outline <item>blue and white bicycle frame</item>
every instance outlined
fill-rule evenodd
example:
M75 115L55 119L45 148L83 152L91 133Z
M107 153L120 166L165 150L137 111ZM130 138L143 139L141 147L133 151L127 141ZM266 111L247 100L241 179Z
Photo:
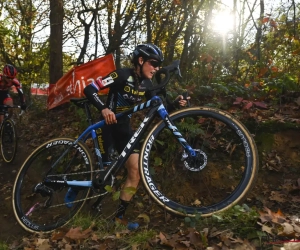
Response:
M143 121L133 135L126 146L120 154L118 158L111 163L110 167L105 169L102 162L102 157L100 152L99 147L95 149L97 160L97 164L102 175L96 178L100 178L99 183L104 183L108 178L113 171L113 175L122 167L130 155L134 147L140 140L142 136L146 130L152 122L157 114L159 115L169 129L177 139L182 146L186 155L186 157L191 156L196 156L196 152L187 142L169 117L169 115L164 105L163 104L162 99L158 96L154 96L148 101L135 106L132 108L124 112L116 114L117 119L137 112L146 109L150 108L149 112L148 112ZM70 146L70 150L73 147L80 149L78 145L78 141L85 141L86 139L91 137L95 144L98 145L97 135L96 130L105 126L107 126L103 120L89 126ZM74 180L72 181L62 181L62 186L69 186L84 187L89 188L93 187L93 181L78 181ZM52 168L54 168L59 161L67 154L69 150L66 150L57 160L50 169L48 173L50 173ZM46 179L44 183L49 183L54 182L58 184L57 180Z

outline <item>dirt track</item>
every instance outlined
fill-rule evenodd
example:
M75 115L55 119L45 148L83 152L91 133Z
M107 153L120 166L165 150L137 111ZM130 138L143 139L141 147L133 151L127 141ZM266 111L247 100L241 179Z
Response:
M15 239L20 239L21 236L26 236L27 232L20 227L16 220L13 212L11 199L14 180L19 169L31 150L24 141L19 141L19 145L17 155L15 161L11 164L4 163L1 157L0 162L0 222L1 220L0 227L0 242L11 242Z
M260 206L265 206L276 212L280 208L284 214L288 214L299 215L299 207L300 187L295 186L298 180L300 186L300 170L299 166L300 158L300 130L288 130L286 131L280 131L276 133L262 133L261 138L256 137L259 153L265 152L265 156L260 158L260 169L257 184L253 191L249 196L250 205ZM13 183L20 167L28 155L33 151L34 147L40 144L38 140L36 141L28 131L38 131L42 134L41 123L40 119L39 122L35 122L31 125L39 126L34 129L27 126L23 126L23 130L27 127L27 131L20 135L17 156L13 164L6 164L0 157L0 242L4 242L11 243L15 240L20 240L22 237L31 235L21 228L17 222L13 213L11 200ZM38 137L44 142L50 136L48 127L44 126L45 133ZM289 183L293 183L293 193L290 192L290 187ZM164 225L158 223L159 228Z

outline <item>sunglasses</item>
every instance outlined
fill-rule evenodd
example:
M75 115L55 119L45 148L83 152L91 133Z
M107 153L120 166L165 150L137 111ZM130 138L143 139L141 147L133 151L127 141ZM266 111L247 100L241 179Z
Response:
M160 66L161 62L153 60L148 60L147 62L152 66L155 68Z

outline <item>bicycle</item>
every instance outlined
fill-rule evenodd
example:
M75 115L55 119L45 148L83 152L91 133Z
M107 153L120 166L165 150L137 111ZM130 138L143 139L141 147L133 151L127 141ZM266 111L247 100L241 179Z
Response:
M255 183L258 170L258 158L257 149L252 136L243 124L227 112L210 107L192 107L179 110L168 115L162 100L158 95L161 90L165 88L172 75L180 75L179 61L175 61L170 65L161 69L157 74L158 84L148 91L152 97L147 101L135 106L129 110L116 114L117 119L147 109L148 111L135 133L119 156L108 166L103 166L96 130L105 126L104 120L89 125L76 139L66 137L49 140L38 147L27 158L20 169L14 182L12 203L15 216L20 225L29 232L49 232L65 225L80 211L86 200L97 198L91 208L100 209L102 198L110 192L108 186L114 187L116 180L116 175L121 169L131 152L133 147L143 138L139 161L139 168L143 185L154 201L163 209L175 215L193 217L198 215L207 216L223 211L243 201ZM64 197L70 186L78 194L73 202L65 202ZM77 105L87 110L89 106L88 101L84 99L73 100ZM94 155L85 142L88 138L92 138L94 150ZM150 126L156 119L161 119L154 126Z
M6 105L0 105L0 115L4 116L0 129L1 140L0 149L3 160L7 163L12 163L14 160L16 155L17 149L17 139L16 128L14 120L9 117L9 109L12 108L20 108L22 107L16 105L12 106ZM19 115L23 114L22 110Z

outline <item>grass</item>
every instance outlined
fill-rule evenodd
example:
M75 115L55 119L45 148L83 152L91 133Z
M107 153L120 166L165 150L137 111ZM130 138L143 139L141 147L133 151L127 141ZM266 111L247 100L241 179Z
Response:
M246 204L241 205L237 205L221 213L214 214L210 217L204 217L206 218L201 217L191 218L192 219L187 221L185 217L185 223L187 226L191 226L195 228L200 231L206 227L211 227L209 228L215 227L219 229L226 229L230 228L233 233L239 237L247 238L247 235L252 234L258 230L257 226L257 222L259 215L256 209L249 208Z
M102 232L109 233L112 226L111 224L113 223L112 220L104 218L99 217L101 216L96 216L92 214L81 212L74 217L70 223L71 226L72 224L72 227L79 227L83 229L81 230L85 230L89 228L92 228L93 230Z
M0 250L8 250L9 248L7 244L2 242L0 242Z
M259 233L262 231L257 226L257 221L259 216L256 210L248 207L246 204L241 206L237 205L232 208L224 212L215 214L211 217L204 217L198 216L194 218L181 218L182 222L180 226L181 230L188 230L188 228L194 228L201 235L207 228L211 229L214 228L218 231L230 230L234 236L242 239L246 239L260 241ZM147 228L141 228L136 231L128 231L123 223L113 223L111 219L106 219L100 216L97 217L90 214L81 213L76 216L70 224L73 227L80 227L84 230L91 227L99 239L104 239L108 237L113 237L115 245L124 249L130 246L133 246L137 249L147 249L151 248L151 242L155 242L160 232L159 231ZM209 245L208 239L204 234L201 239L201 243L204 247ZM259 242L255 245L262 245Z
M98 239L113 238L114 240L114 245L123 249L132 249L131 246L133 246L137 249L149 249L149 242L154 239L158 232L151 230L145 229L141 229L134 231L129 231L125 225L117 222L115 223L110 219L106 219L99 216L95 216L91 214L87 214L83 212L81 212L73 218L69 225L73 228L79 227L83 231L89 228L93 230L94 234L97 235Z
M139 249L147 249L150 241L154 239L157 234L157 232L153 230L146 230L142 231L139 231L131 235L124 241L127 242L129 246L134 246Z

